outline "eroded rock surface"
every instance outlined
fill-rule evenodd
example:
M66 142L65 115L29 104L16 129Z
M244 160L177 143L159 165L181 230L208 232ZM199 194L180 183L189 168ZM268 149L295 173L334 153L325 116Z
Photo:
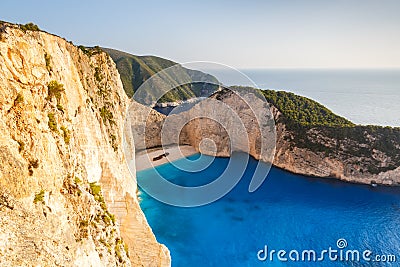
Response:
M136 181L127 168L122 150L123 124L129 101L125 94L115 65L107 54L95 49L88 54L62 38L39 31L21 31L17 25L2 23L0 27L0 266L170 266L169 251L157 242L139 206L136 195Z

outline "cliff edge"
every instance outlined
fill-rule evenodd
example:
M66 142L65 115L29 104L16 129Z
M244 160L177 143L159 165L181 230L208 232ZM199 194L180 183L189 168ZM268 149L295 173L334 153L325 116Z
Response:
M276 133L276 144L273 165L291 172L303 175L338 179L350 182L367 184L400 185L400 156L398 152L400 145L400 128L355 125L351 122L333 113L322 105L310 99L283 91L259 90L265 97L269 104L269 108L274 117ZM211 138L216 144L218 156L229 156L231 152L228 147L229 139L226 133L205 118L199 118L191 121L184 129L180 143L189 144L199 150L199 144L203 138ZM219 100L237 110L239 114L243 112L236 95L229 90L225 89L216 93L210 97ZM243 122L246 126L250 147L259 147L259 132L251 124L251 116L242 116ZM248 152L256 159L260 159L260 154L257 149L252 149ZM195 107L187 112L195 113Z
M124 116L129 103L114 63L110 57L99 49L83 50L61 38L38 30L2 22L0 28L0 262L2 266L170 266L170 258L168 250L157 242L139 206L136 195L136 182L126 166L122 146Z

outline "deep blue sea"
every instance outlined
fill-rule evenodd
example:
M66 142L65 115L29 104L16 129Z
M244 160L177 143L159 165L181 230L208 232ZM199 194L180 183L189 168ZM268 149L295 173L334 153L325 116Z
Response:
M400 263L385 264L376 262L354 261L329 261L326 255L324 262L282 262L276 259L263 261L258 260L257 253L267 245L268 253L273 249L277 251L282 249L287 251L296 250L301 254L303 250L314 250L318 253L325 249L338 249L337 240L341 238L347 240L347 246L342 251L358 249L361 253L365 250L372 250L370 258L376 255L395 255L400 262L400 188L376 187L351 184L329 179L311 178L292 174L276 168L272 168L267 178L259 189L253 193L248 193L248 186L257 161L251 158L243 177L236 187L220 200L205 206L194 208L182 208L170 206L157 201L142 192L141 206L159 242L163 243L170 249L173 267L182 267L227 266L231 267L254 266L400 266ZM138 180L145 179L152 179L155 170L176 184L195 185L208 183L220 175L224 170L229 160L241 161L244 155L239 153L230 158L216 158L208 168L200 172L190 173L175 168L172 164L161 165L154 169L143 170L137 173ZM185 168L196 168L195 164L202 164L187 162ZM189 159L196 159L199 155L192 155Z
M379 125L400 126L400 69L260 69L252 70L240 70L251 79L259 88L281 90L289 91L315 100L323 104L336 113L349 119L355 123L360 124L372 124ZM227 85L253 85L236 72L224 70L209 69L205 71L214 75L222 82Z
M143 193L141 205L150 224L158 240L170 249L173 267L190 266L330 266L400 266L400 189L351 184L329 179L311 178L292 174L276 168L272 168L265 182L255 193L249 193L247 189L257 161L251 160L241 181L228 195L209 205L196 208L181 208L165 205ZM313 99L323 104L336 113L358 124L370 124L400 126L400 69L359 70L309 69L265 69L241 71L252 79L259 88L290 91ZM335 249L345 254L347 250L358 250L361 256L365 250L372 250L372 258L377 255L395 255L398 263L390 263L359 261L330 261L326 254L323 262L293 261L283 262L269 257L264 261L258 260L257 253L266 246L268 250L268 257L271 250L299 251L300 255L305 250L313 250L320 254L325 249ZM224 171L229 159L217 158L207 169L197 173L190 173L179 170L170 164L157 167L157 171L174 183L194 186L212 181ZM223 70L206 70L227 85L253 85L235 73ZM138 179L152 179L155 170L145 170L137 173ZM339 239L345 239L348 245L341 250L336 246ZM236 154L231 160L240 162L241 154ZM196 168L196 163L188 163L187 168ZM196 155L189 158L195 159Z

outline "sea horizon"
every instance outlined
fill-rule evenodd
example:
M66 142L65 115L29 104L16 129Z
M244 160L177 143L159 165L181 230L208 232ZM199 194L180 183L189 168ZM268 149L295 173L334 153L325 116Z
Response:
M236 85L247 86L255 86L261 89L269 89L281 91L286 91L310 98L324 105L335 113L348 119L356 124L365 125L373 125L397 127L400 126L400 88L400 68L263 68L261 69L252 68L248 69L239 69L242 73L246 75L250 80L240 77L234 76L238 73L225 70L209 69L208 73L216 76L219 81L228 86Z

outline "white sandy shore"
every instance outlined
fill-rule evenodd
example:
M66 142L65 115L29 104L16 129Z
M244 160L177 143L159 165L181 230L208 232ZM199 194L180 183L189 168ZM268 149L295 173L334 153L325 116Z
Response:
M160 148L149 149L136 153L136 170L139 171L174 161L179 159L185 157L198 153L192 146L186 145L181 145L179 146L171 146L164 148L160 147ZM168 152L169 155L159 160L153 161L153 158Z

